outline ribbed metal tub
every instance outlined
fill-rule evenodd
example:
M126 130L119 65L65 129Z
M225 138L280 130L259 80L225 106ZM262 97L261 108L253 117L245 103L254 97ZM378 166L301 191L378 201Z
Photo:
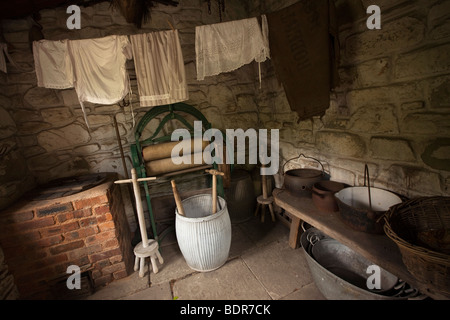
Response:
M221 197L217 197L218 203L218 210L215 214L211 214L212 210L212 199L211 195L205 194L190 197L182 201L182 204L185 212L185 216L181 216L177 209L175 225L177 241L180 249L189 267L196 271L205 272L214 270L222 266L228 258L231 241L231 223L225 200Z

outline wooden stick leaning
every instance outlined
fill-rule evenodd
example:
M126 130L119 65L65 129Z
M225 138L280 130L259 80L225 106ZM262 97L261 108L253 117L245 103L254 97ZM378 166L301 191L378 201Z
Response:
M184 207L183 209L181 198L178 192L175 181L173 180L171 180L171 183L174 196L177 208L180 215L185 216Z
M225 175L224 173L214 169L205 170L205 171L213 176L212 179L212 214L215 214L217 211L217 180L216 176L219 175L223 176Z

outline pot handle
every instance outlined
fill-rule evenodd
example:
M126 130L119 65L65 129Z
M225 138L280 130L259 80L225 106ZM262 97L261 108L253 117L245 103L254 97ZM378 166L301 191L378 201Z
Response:
M321 238L319 235L313 233L309 233L306 238L309 243L313 246L318 242L322 239Z
M369 201L369 205L370 211L372 211L371 194L370 188L370 184L369 171L368 166L369 165L365 164L364 177L364 186L366 186L366 175L367 177L368 191Z
M318 160L317 159L312 157L306 156L302 153L300 154L299 155L299 156L292 158L286 161L284 165L283 166L283 174L285 173L284 169L285 169L286 164L292 160L298 159L299 158L302 156L306 158L312 159L316 161L321 165L322 169L322 174L324 174L324 168L322 163Z

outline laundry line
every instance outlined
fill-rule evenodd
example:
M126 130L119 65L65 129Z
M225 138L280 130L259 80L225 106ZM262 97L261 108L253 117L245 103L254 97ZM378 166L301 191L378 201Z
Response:
M35 62L35 70L38 80L38 86L54 89L65 89L74 87L83 112L86 124L90 128L84 102L111 104L123 102L128 93L130 101L128 103L132 108L132 93L129 73L125 66L127 60L134 60L135 73L139 92L140 107L153 106L182 102L189 99L182 52L179 40L178 29L167 19L170 29L126 35L111 35L99 38L70 40L66 39L54 41L44 39L33 42L33 54ZM197 69L197 80L203 80L205 76L212 76L235 70L254 60L260 63L270 58L267 33L267 21L263 14L261 27L256 17L195 27L196 33L195 41ZM259 77L261 85L261 69L259 64ZM133 111L133 127L135 123ZM111 53L106 56L104 52Z

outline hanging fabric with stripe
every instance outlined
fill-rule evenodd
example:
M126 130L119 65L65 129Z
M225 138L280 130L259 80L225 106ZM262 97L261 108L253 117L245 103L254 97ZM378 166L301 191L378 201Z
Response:
M169 104L184 101L189 99L187 84L186 80L184 62L177 30L171 30L142 34L130 35L135 66L137 82L140 99L140 106L155 106Z

